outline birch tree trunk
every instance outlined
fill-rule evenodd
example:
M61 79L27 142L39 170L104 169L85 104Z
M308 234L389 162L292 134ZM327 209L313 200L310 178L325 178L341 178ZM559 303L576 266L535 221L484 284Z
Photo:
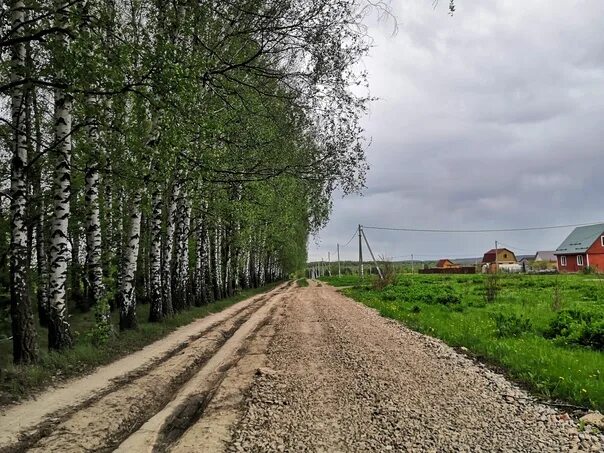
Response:
M112 242L114 246L113 261L115 264L116 271L115 276L115 287L117 290L112 301L112 306L110 307L112 311L121 307L121 294L119 290L121 286L122 276L122 271L124 267L124 250L125 244L124 237L126 218L123 207L124 190L121 186L117 192L116 196L113 201L115 208L116 215L113 222L115 227Z
M151 232L150 259L150 307L149 322L158 322L162 320L163 316L162 296L161 273L161 248L162 200L160 190L155 190L152 195L152 215L150 225Z
M203 284L204 286L203 291L205 295L205 299L206 303L210 303L214 301L214 293L213 289L212 278L211 249L210 232L208 226L207 221L204 221L203 228L203 261L204 265Z
M210 289L211 287L211 278L209 254L209 242L207 225L205 216L201 216L200 223L196 231L197 235L197 244L196 257L197 255L195 278L195 301L198 306L209 303L213 300ZM204 204L202 205L205 209Z
M179 183L175 181L172 191L169 202L166 220L166 231L164 245L162 253L162 311L164 316L171 316L174 312L172 301L172 293L171 289L172 281L172 268L173 248L177 208L177 202L180 190Z
M70 274L71 296L71 300L75 302L76 307L82 312L87 312L89 309L86 299L82 293L81 284L82 279L80 257L80 246L81 232L78 224L73 226L71 236L71 257Z
M49 348L59 350L63 349L72 345L72 335L67 319L66 291L67 269L67 264L69 260L68 223L70 214L71 176L71 145L72 99L61 89L56 89L55 94L55 130L56 152L57 158L54 171L54 209L51 227L50 260L50 281L49 285L50 299Z
M220 229L221 231L220 221L216 221L211 236L211 257L212 279L213 294L216 301L222 299L222 281L221 258Z
M39 212L36 221L36 256L38 280L37 289L37 300L38 314L40 325L44 327L48 327L49 296L48 298L48 262L46 254L46 247L45 243L46 239L44 233L44 221L45 217L44 212L45 207L44 202L40 199L39 206ZM35 195L41 196L41 194L35 193Z
M137 190L134 195L131 209L130 224L128 236L128 243L124 254L123 263L123 269L121 273L120 298L121 303L120 310L120 330L133 329L137 327L136 308L135 281L141 232L141 206L142 194L140 190Z
M86 264L88 287L87 296L88 304L95 307L95 315L97 324L97 328L101 333L110 330L110 308L108 302L105 297L105 290L103 280L102 255L102 243L99 200L99 173L98 162L94 162L86 169L85 180L85 200L88 210L86 221L86 239L87 251ZM95 132L89 131L89 136L95 145L98 136Z
M42 188L42 163L38 163L32 171L35 175L35 180L33 183L33 194L36 205L36 216L35 220L36 228L36 256L37 278L37 305L39 322L41 326L48 327L49 309L48 284L48 259L47 255L45 227L46 213L46 205ZM38 108L37 94L32 90L32 107L33 111L36 137L36 155L41 155L42 151L42 140L41 113Z
M188 281L189 277L188 255L189 251L188 244L190 209L186 198L183 192L178 203L178 212L177 233L175 237L174 269L173 282L173 303L175 311L183 310L188 304L188 291L189 285Z
M27 231L25 222L26 210L26 188L25 169L27 165L27 141L26 130L27 90L24 85L14 87L11 94L11 110L13 133L13 152L11 164L11 243L10 266L11 315L13 342L13 359L16 364L24 364L36 362L38 356L37 337L32 310L28 296L27 267ZM11 81L18 81L25 77L26 46L22 42L12 46L12 62ZM25 6L23 1L18 0L11 3L11 21L13 28L18 27L25 22ZM24 31L20 29L19 35Z
M102 227L101 238L102 246L102 258L103 272L106 277L110 277L110 271L114 253L114 241L112 236L114 231L113 216L113 199L112 176L112 168L110 163L107 163L104 169L104 174L102 179L103 191L103 196L101 197L102 205L102 217L103 221L101 225Z
M70 212L71 182L72 122L72 97L61 88L56 88L55 93L55 100L54 125L56 161L54 171L54 179L53 196L54 202L50 238L50 281L49 286L50 306L48 346L52 350L60 350L71 346L73 342L70 326L67 320L66 286L69 256L68 227ZM63 9L57 13L56 22L59 27L65 27L66 13ZM66 37L60 34L58 44L65 49L68 44ZM61 79L63 75L62 71L57 71L57 79Z
M180 188L176 202L175 232L174 235L174 248L172 260L172 280L171 285L172 295L172 303L174 311L178 312L184 309L185 303L184 299L185 295L183 288L185 284L183 275L182 275L184 263L182 261L185 236L185 213L184 192Z

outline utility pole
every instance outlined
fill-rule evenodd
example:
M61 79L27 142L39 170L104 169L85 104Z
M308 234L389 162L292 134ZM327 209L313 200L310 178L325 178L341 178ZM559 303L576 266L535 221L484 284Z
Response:
M383 279L383 275L376 260L368 241L365 234L363 230L361 230L362 234L369 251L377 270L380 279Z
M498 273L498 242L496 239L495 244L495 273Z
M362 227L359 223L358 228L359 248L359 257L358 255L359 261L359 274L360 278L363 278L363 266L362 245Z
M328 272L330 277L332 276L331 269L330 252L329 250L328 253Z
M338 269L338 277L341 277L341 272L340 257L340 253L339 242L337 245L337 251Z

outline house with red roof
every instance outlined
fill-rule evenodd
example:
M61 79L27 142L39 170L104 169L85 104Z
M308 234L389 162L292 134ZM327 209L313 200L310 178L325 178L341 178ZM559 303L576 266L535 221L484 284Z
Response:
M594 268L600 272L604 272L604 224L596 224L594 225L584 226L575 228L570 234L556 250L555 253L558 263L558 270L561 272L580 272L588 266Z
M514 253L510 250L506 248L499 248L497 249L492 249L486 252L483 256L482 264L491 264L496 262L499 264L517 264L517 259ZM497 260L496 257L496 252L497 254Z
M435 268L457 268L462 267L449 259L440 259L436 264Z

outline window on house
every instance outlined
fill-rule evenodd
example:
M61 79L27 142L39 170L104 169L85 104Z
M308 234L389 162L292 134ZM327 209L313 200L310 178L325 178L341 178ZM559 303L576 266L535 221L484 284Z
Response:
M504 254L504 258L507 258L507 254Z
M604 246L604 235L602 236L601 237L601 244L603 248Z
M561 266L565 266L567 265L567 261L566 256L561 256L560 262L561 260Z
M579 266L583 266L583 257L582 255L578 255L577 258L577 265Z

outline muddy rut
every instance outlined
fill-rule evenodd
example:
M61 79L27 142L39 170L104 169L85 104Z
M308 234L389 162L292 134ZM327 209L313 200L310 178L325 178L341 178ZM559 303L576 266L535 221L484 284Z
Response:
M271 307L293 290L291 284L285 284L267 293L239 303L220 313L214 314L180 330L144 350L119 361L120 371L111 365L90 376L72 381L61 388L42 394L37 401L30 401L3 411L1 418L0 451L112 451L150 419L172 402L182 388L204 370L207 364L218 357L225 363L236 360L239 351L271 313ZM228 367L214 373L217 381ZM159 356L149 357L149 351L154 352ZM223 350L228 343L230 347L227 354ZM103 378L112 380L103 382Z

